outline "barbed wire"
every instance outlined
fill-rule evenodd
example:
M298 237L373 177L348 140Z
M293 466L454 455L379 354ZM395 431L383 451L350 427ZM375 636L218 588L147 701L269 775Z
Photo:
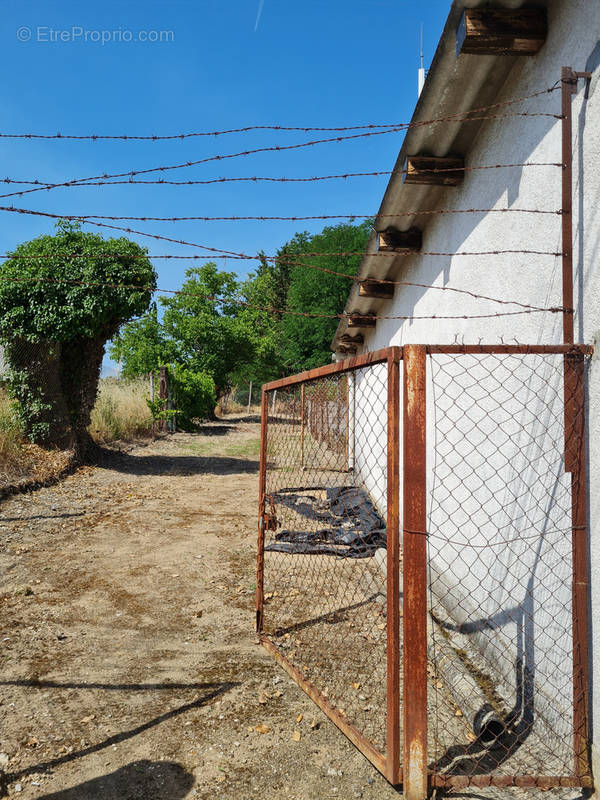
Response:
M514 104L556 90L557 85L526 96L435 119L407 123L399 127L315 140L294 144L256 148L231 154L211 156L196 160L144 169L110 174L103 174L52 184L48 186L36 187L18 192L3 194L0 198L26 194L33 192L83 184L89 181L107 180L114 178L129 177L184 168L211 162L247 156L264 152L280 152L298 149L325 143L333 143L403 131L413 127L420 127L445 122L461 121L466 122L523 117L547 117L560 118L560 115L543 112L517 112L506 115L471 116L486 110Z
M279 182L286 183L303 182L301 183L360 177L375 177L399 175L407 175L408 169L396 170L375 171L367 172L351 172L319 176L299 177L244 176L240 177L223 177L200 180L175 181L162 179L148 180L126 180L88 181L84 183L70 184L68 188L75 188L89 186L134 185L166 185L181 186L204 185L233 182ZM443 168L419 169L419 174L425 173L440 174L448 172L463 172L495 169L525 167L564 167L561 162L524 162L519 163L471 166L462 166ZM4 177L0 182L7 184L40 186L44 188L50 188L56 185L50 182L37 180L21 180ZM13 194L18 195L23 193L18 192ZM0 195L2 197L9 195Z
M299 262L294 259L292 266L309 269L334 276L344 278L356 283L366 283L382 285L403 286L410 286L435 290L448 291L469 296L475 299L506 305L513 305L538 311L547 311L549 307L543 307L512 300L502 299L476 293L470 290L453 287L402 280L396 281L390 279L364 278L354 275L303 262ZM106 258L112 260L119 257L119 254L74 254L58 256L59 259L66 258ZM17 260L33 261L44 258L57 259L57 255L41 255L39 256L16 256ZM151 256L131 256L123 254L129 260L143 260L151 258ZM213 256L197 256L202 259L209 259ZM181 258L192 258L196 256L181 256ZM267 259L273 259L274 257L263 256ZM162 256L167 259L171 256Z
M229 129L161 135L139 135L123 134L119 135L91 134L78 135L57 133L53 134L21 133L0 133L0 138L16 139L77 140L90 140L94 141L103 140L148 140L153 141L176 140L199 137L213 137L229 134L265 130L296 132L306 132L360 130L378 128L410 128L450 120L461 115L457 114L428 120L394 123L368 123L350 126L328 127L303 126L253 125ZM559 80L554 85L527 95L476 108L464 113L469 114L494 108L505 107L555 91L561 85ZM534 113L527 116L558 116L550 113Z
M235 259L240 257L245 258L245 254L241 254L234 251L230 251L180 239L138 230L130 227L114 225L109 223L92 220L84 220L87 224L105 229L118 231L142 236L156 240L202 249L220 257L231 258ZM63 219L61 215L45 212L21 209L20 212L47 217L55 219ZM496 255L503 252L503 251L484 251L482 254ZM540 252L539 254L557 256L562 255L562 253L548 253ZM260 260L260 255L247 257L250 258ZM267 257L267 260L277 259L279 257ZM443 254L438 255L454 255L451 253ZM504 251L505 252L519 252L521 251ZM359 256L363 253L355 253ZM475 255L475 253L469 253L469 255ZM291 258L296 256L290 255ZM171 256L175 258L179 256Z
M186 260L207 260L211 259L242 260L292 261L298 257L342 257L363 256L389 258L400 256L407 257L417 255L449 257L460 256L493 256L510 254L551 256L555 258L564 256L562 252L548 251L529 249L504 249L481 251L445 251L391 252L381 252L365 253L365 251L310 251L297 254L289 253L282 253L274 255L269 255L262 253L250 254L213 248L215 252L211 255L193 254L158 254L150 253L143 255L126 255L129 260L143 259ZM82 253L74 252L62 255L45 254L29 255L21 255L14 253L8 253L0 254L0 258L24 260L72 258L115 259L115 253ZM298 262L298 266L302 266L302 262ZM368 280L380 280L374 278ZM380 282L386 282L383 278Z
M409 217L427 215L447 215L471 213L517 213L550 215L560 215L564 213L562 209L553 210L525 208L483 208L412 210L396 213L375 213L329 214L298 216L233 215L229 216L206 216L198 215L165 217L147 216L81 214L71 214L51 215L45 212L11 206L0 206L0 211L35 215L59 217L64 220L85 222L92 220L161 222L218 221L302 221L344 219L352 220L357 219L381 219Z
M44 276L28 276L24 278L0 275L0 282L6 282L22 284L31 283L45 283L57 285L63 284L93 288L108 288L147 292L154 294L158 293L197 296L215 303L226 305L230 304L239 305L254 310L263 311L280 315L291 315L312 318L345 319L366 319L370 320L387 319L417 320L454 319L476 319L501 317L543 312L550 313L562 313L566 310L561 307L540 308L536 307L528 307L518 311L501 312L485 314L433 315L377 315L355 312L343 312L336 314L330 314L322 312L305 312L255 304L238 298L224 298L201 291L194 291L187 289L165 289L147 285L115 283L98 281L81 281L64 278L52 278Z

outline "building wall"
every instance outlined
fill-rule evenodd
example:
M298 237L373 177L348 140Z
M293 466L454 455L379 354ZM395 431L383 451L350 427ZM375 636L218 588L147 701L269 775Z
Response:
M526 608L536 627L528 633L535 645L535 670L541 694L547 693L547 714L552 719L554 702L560 694L569 700L570 657L556 658L570 649L564 633L570 629L570 585L563 565L569 566L570 551L564 539L541 536L518 549L525 532L540 527L537 498L519 501L518 481L551 496L546 517L553 531L565 526L564 510L559 499L568 489L560 457L562 371L551 359L538 364L528 386L526 365L511 366L516 399L506 401L506 409L520 419L513 444L517 460L500 475L498 466L488 477L493 494L501 495L502 512L488 525L475 509L471 518L471 544L483 546L500 518L518 519L519 502L524 502L531 518L510 526L510 543L499 556L482 557L481 550L435 545L433 572L451 562L452 572L445 575L475 616L496 620L504 613L500 650L498 634L479 633L481 646L514 684L515 653L523 648L522 612ZM562 314L536 313L481 319L442 320L443 315L476 315L516 309L441 290L398 286L393 300L380 308L379 315L437 316L437 320L379 320L375 331L366 333L364 351L410 343L562 343ZM573 101L574 139L574 181L575 341L593 344L600 336L600 170L600 89L597 69L587 99L583 80ZM410 257L398 279L465 289L475 293L547 307L561 305L561 258L518 254L472 257ZM549 4L549 37L537 57L519 59L497 102L550 88L559 78L562 65L585 71L600 39L600 14L595 0L557 0ZM424 231L423 250L444 252L523 249L561 251L561 218L558 214L482 213L430 216ZM557 211L561 206L561 168L554 166L531 167L467 171L461 187L445 189L439 206L450 209L524 208ZM561 161L561 124L554 116L507 117L486 122L466 159L467 166L532 162L556 163ZM600 743L600 626L593 623L600 618L600 447L600 350L588 366L588 424L590 523L593 739ZM519 465L518 452L538 435L523 430L530 413L537 421L539 435L548 429L554 446L546 470L531 466L531 450ZM560 114L559 90L497 112L501 117L519 111ZM500 391L488 366L479 365L482 385L492 394ZM435 420L428 418L430 481L433 477ZM468 396L455 398L454 408L469 407ZM437 391L447 390L438 365ZM436 387L430 380L436 365L430 365L429 398ZM361 474L367 484L374 481L366 467ZM442 511L438 510L440 531L444 528Z

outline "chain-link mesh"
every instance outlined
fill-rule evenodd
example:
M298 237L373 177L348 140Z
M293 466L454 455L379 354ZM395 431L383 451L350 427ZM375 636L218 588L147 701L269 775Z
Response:
M386 744L386 566L387 362L341 374L335 374L268 393L267 456L265 510L272 521L265 540L264 569L264 634L340 714L382 754Z
M574 703L573 615L573 476L565 468L565 406L573 412L573 399L581 396L580 386L565 379L565 356L524 354L435 355L430 358L433 415L430 446L433 468L429 525L430 629L432 668L436 672L435 713L429 717L431 770L442 775L572 776L575 766ZM466 723L462 740L456 740L439 720L447 706L454 707ZM571 434L579 427L576 420L570 420ZM574 412L584 415L583 403Z

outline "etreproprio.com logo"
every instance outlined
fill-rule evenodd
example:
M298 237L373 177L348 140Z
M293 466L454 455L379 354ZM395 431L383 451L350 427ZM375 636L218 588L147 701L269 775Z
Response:
M171 43L175 41L174 30L133 30L120 28L108 29L88 29L81 26L75 26L60 29L49 26L38 26L33 28L26 26L20 26L16 32L17 40L21 42L52 43L79 43L98 44L102 46L109 44L149 43Z

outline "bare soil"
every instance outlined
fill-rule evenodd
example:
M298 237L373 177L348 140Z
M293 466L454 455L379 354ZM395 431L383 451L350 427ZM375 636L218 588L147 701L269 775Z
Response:
M399 798L398 794L258 645L254 630L255 557L259 427L255 418L230 418L205 426L200 434L181 434L109 453L100 466L82 468L56 485L6 499L0 506L0 796L54 800L174 800L185 798L320 800L324 798ZM500 796L488 791L459 791L456 796L470 798ZM530 798L539 794L517 790L501 796ZM574 791L542 795L573 798Z

